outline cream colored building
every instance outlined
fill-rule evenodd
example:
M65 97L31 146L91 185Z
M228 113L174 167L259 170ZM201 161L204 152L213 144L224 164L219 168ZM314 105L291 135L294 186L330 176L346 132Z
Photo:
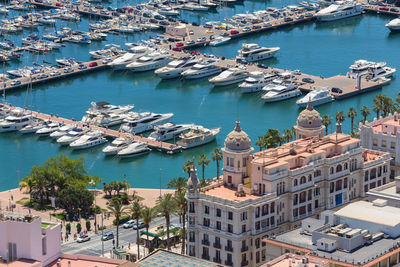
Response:
M362 149L359 140L343 134L334 134L324 137L319 137L323 128L314 131L319 135L310 138L300 139L277 148L254 153L249 138L237 121L236 128L226 137L223 153L223 179L202 189L194 170L188 183L188 213L187 250L189 255L230 266L258 266L266 262L266 250L262 238L298 227L302 219L315 215L323 210L336 208L358 197L364 197L369 189L388 182L390 154ZM313 113L310 126L319 125L321 118L310 106L305 113ZM298 124L296 129L304 130L305 126L301 129ZM299 116L298 123L303 120Z

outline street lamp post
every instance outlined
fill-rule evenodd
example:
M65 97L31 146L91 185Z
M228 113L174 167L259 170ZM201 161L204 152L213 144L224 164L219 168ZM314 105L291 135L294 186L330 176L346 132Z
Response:
M96 200L95 187L95 183L92 179L89 183L93 188L94 202L95 205L94 210L94 222L95 234L97 234L97 209Z

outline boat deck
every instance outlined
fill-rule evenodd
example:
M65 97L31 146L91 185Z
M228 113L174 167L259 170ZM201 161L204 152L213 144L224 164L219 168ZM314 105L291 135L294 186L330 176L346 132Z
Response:
M42 113L34 111L32 111L33 116L42 120L47 121L56 122L66 124L75 124L81 128L89 127L92 131L101 131L105 136L115 138L121 137L132 138L136 141L145 143L146 144L153 149L171 154L177 153L182 151L182 147L177 145L159 141L154 140L144 137L137 135L133 135L129 133L125 133L115 130L97 126L90 124L89 125L80 121L76 121L73 119L68 119L57 116ZM18 107L9 106L13 109Z

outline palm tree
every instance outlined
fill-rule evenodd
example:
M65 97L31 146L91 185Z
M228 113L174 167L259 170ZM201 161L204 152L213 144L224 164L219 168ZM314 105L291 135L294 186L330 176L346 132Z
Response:
M396 110L394 101L390 97L384 96L383 99L383 103L382 101L383 107L383 116L385 117L390 113L394 113L395 109Z
M145 206L144 206L141 213L142 218L145 225L147 237L147 245L149 246L148 248L150 251L149 238L149 227L152 220L154 216L154 212L152 208Z
M265 140L264 136L258 136L258 140L254 143L258 146L259 146L259 149L261 152L264 147L265 149Z
M326 115L323 115L322 119L322 123L325 127L325 130L327 136L328 134L328 128L331 123L332 119L332 118L325 114Z
M199 162L198 160L198 165L202 167L202 179L204 182L205 178L205 166L209 165L210 161L205 154L201 154L200 157Z
M136 225L137 237L136 244L137 242L138 255L138 259L140 259L139 239L139 218L143 215L141 214L143 209L143 208L141 204L140 204L138 200L137 200L133 202L133 203L130 210L132 215L132 218L136 220Z
M223 159L223 158L222 154L221 149L217 148L215 148L213 153L211 154L212 156L212 160L216 162L217 172L217 179L219 179L219 161Z
M374 106L374 112L376 112L377 118L378 120L381 111L384 109L384 103L383 105L384 99L384 95L382 94L378 94L375 98L373 102L374 102L373 108Z
M184 191L178 191L176 195L175 194L176 210L178 214L182 219L183 234L182 235L182 247L181 254L184 254L185 252L185 241L186 237L185 228L185 222L187 209L187 205L186 192Z
M350 107L348 113L347 111L347 115L350 119L351 117L351 132L353 135L354 130L353 132L354 126L353 128L354 124L354 119L357 115L357 111L352 107Z
M335 117L337 123L340 124L345 120L345 116L343 112L344 111L338 111L340 112L336 112Z
M293 138L292 131L290 129L287 129L283 131L283 139L287 142L291 142L289 141Z
M170 223L170 216L175 210L176 204L172 194L168 193L169 194L164 194L161 198L157 200L157 208L160 213L165 217L167 232L167 244L168 250L171 250L170 243L170 229L169 231Z
M367 116L370 115L370 109L366 106L364 105L361 109L361 114L363 117L363 121L365 124L366 119L367 121Z
M127 208L128 207L124 207L121 200L118 198L114 198L110 203L108 206L108 209L112 212L115 217L116 223L116 246L118 249L119 245L119 230L120 218L128 212L126 212Z
M177 192L185 190L185 189L187 185L187 179L183 177L177 177L170 180L167 185L167 188L175 188Z
M192 168L194 164L194 161L187 160L183 166L182 167L183 171L188 173L188 178L190 178L190 173Z

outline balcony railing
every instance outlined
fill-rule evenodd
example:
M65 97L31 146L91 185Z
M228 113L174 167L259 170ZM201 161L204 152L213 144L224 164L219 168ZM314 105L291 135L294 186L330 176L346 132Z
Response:
M228 251L233 252L233 247L225 246L225 250Z
M211 245L210 244L209 240L202 240L202 244L207 246Z
M221 258L217 258L215 257L214 256L213 261L217 263L221 263Z
M213 243L213 247L216 248L221 249L221 244L219 243Z
M229 266L233 266L233 262L231 261L226 260L225 263L225 265Z
M248 246L243 247L241 248L241 252L244 252L248 250Z
M202 257L203 258L201 259L210 260L210 256L208 255L204 255L203 253Z
M241 266L247 266L248 265L248 261L246 260L247 261L242 261L241 264Z
M195 238L189 238L189 242L195 242Z

